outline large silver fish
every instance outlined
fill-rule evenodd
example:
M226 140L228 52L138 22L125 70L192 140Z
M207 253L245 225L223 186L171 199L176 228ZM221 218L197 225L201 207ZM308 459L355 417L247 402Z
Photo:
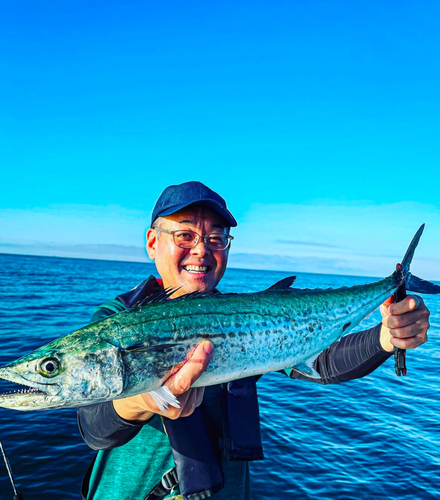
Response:
M400 287L423 293L440 293L440 287L411 275L409 268L415 250L423 230L423 225L415 236L401 264L392 275L378 282L347 288L323 290L304 290L289 288L295 278L286 278L264 291L256 293L213 295L193 294L174 300L163 300L141 305L85 327L50 343L0 369L0 378L27 386L23 391L0 395L0 406L20 410L42 410L54 408L81 406L125 397L149 391L161 407L176 403L174 396L162 387L172 368L184 360L189 351L205 338L211 340L215 347L213 358L205 371L193 386L208 386L246 377L293 367L310 376L318 377L313 367L313 361L321 351L350 331Z

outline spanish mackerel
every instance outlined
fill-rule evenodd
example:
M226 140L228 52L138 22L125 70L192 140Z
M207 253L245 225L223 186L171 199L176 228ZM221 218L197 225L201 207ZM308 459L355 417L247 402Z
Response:
M208 386L246 377L291 368L313 377L319 377L313 367L313 362L319 353L353 329L401 286L408 290L423 293L440 293L440 287L411 275L409 268L416 247L423 231L424 224L416 234L402 262L390 276L374 283L345 288L320 290L304 290L291 288L294 278L285 278L265 291L239 294L205 294L196 292L174 300L166 300L175 290L166 291L158 298L85 327L50 343L0 369L0 378L24 385L31 389L0 395L0 407L21 410L38 410L80 406L122 398L149 391L163 409L169 404L177 406L178 402L163 385L175 365L184 361L191 350L204 339L212 341L215 347L213 358L194 386Z

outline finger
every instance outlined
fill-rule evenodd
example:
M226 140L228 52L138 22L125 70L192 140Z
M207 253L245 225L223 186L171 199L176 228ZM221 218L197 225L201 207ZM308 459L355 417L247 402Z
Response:
M381 304L380 308L380 312L383 318L385 318L391 314L389 310L389 306L393 303L394 299L393 296L390 296L385 302Z
M389 329L391 336L397 338L409 338L418 335L422 334L426 334L429 327L429 321L417 321L417 322L407 326L398 328L393 328Z
M194 411L196 407L197 389L195 389L197 388L191 389L187 392L188 396L187 400L184 407L183 406L180 415L181 417L185 417L191 415Z
M171 419L176 419L180 417L184 412L185 408L189 407L188 402L191 396L191 390L190 390L177 397L178 402L179 400L180 407L169 406L164 412L158 407L153 399L149 393L144 393L141 395L143 402L143 408L147 410L167 417ZM187 415L191 414L187 412Z
M412 311L421 307L426 307L421 297L414 295L409 295L399 302L393 303L389 306L389 310L390 314L394 315L398 315L408 313L406 312Z
M409 338L401 338L391 337L390 341L393 346L403 349L413 349L427 342L427 335L425 332L424 334L420 334L413 336Z
M429 311L426 309L418 309L399 315L391 315L384 317L382 323L390 329L401 328L420 322L422 324L429 326L428 317L429 319Z
M191 386L201 375L208 365L212 357L214 346L210 341L202 341L194 350L191 356L179 370L171 377L167 380L166 384L176 396L188 391Z
M167 412L163 412L159 409L151 396L147 393L141 394L143 409L166 416L172 419L178 418L182 413L187 404L188 408L197 406L202 402L196 389L190 390L191 386L200 376L206 368L211 360L214 348L213 344L209 341L201 341L196 347L188 356L186 360L175 367L172 371L173 374L166 380L165 384L177 398L180 404L180 408L169 407ZM195 410L184 410L188 415ZM191 397L193 400L188 404L188 398Z
M392 295L381 305L384 305L388 307L388 306L394 302L394 296Z
M179 415L181 410L184 406L189 396L187 392L177 397L178 403L179 401L180 408L176 408L172 406L169 406L166 412L162 412L159 408L151 395L147 392L140 395L142 399L142 404L144 408L155 413L158 413L162 415L168 416L170 410L174 413L178 411Z
M196 408L200 405L203 399L204 391L204 386L199 388L192 388L186 392L178 398L181 403L181 408L177 409L173 408L172 411L168 411L164 415L171 419L176 419L180 417L186 417L192 414Z

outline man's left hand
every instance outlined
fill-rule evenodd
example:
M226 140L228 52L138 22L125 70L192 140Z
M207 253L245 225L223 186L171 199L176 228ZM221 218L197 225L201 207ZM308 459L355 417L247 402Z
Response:
M430 313L421 297L409 294L406 298L399 302L393 304L393 297L391 297L380 306L380 311L382 315L382 324L380 338L381 345L384 350L391 352L393 351L394 346L403 349L412 349L416 348L427 341L427 331L430 325L429 320Z

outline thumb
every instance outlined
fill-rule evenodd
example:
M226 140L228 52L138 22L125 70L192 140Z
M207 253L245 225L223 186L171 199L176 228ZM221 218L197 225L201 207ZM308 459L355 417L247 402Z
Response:
M394 302L393 295L392 295L381 304L380 308L380 312L383 318L391 315L391 313L389 311L389 306Z

